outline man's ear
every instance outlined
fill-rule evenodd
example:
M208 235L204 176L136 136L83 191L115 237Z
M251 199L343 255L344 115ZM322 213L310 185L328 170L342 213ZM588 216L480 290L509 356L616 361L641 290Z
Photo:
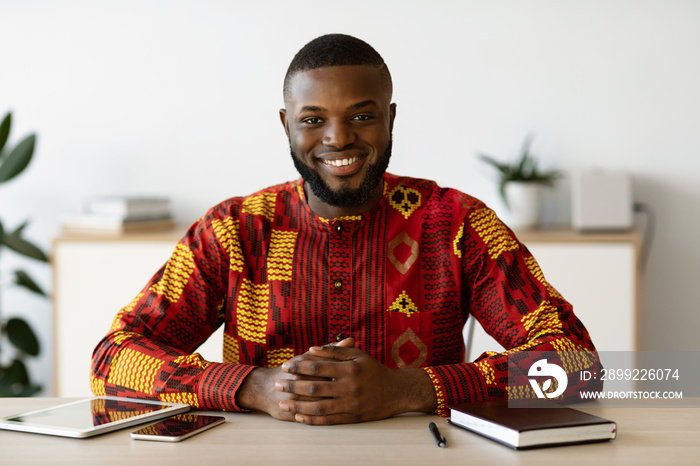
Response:
M287 118L286 109L283 108L279 110L280 119L283 126L285 130L285 132L288 138L289 138L289 130Z
M396 110L397 106L396 103L392 103L391 105L390 103L390 131L393 131L393 127L394 121L396 114Z

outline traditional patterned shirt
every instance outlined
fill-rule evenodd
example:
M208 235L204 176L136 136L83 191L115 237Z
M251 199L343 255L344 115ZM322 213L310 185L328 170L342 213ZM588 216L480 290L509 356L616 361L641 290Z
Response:
M98 345L93 356L91 383L93 393L184 402L201 409L241 410L236 403L236 392L254 367L274 367L314 346L353 336L357 347L390 368L424 368L434 384L440 415L451 403L508 398L507 354L527 350L550 351L595 351L589 335L567 301L547 282L530 252L482 201L455 190L438 187L435 182L384 174L384 198L366 214L333 219L320 218L309 209L301 180L268 188L250 196L228 199L211 209L187 231L170 258L129 305L118 312L107 336ZM463 326L471 315L509 352L484 354L475 362L464 362ZM222 325L224 334L223 362L207 362L194 350Z

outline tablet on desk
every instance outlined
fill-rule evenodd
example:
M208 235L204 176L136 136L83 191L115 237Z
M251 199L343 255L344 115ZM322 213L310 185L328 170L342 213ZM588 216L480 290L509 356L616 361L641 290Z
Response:
M78 438L85 438L147 422L151 422L180 413L188 411L190 406L185 404L105 396L100 396L6 417L0 419L0 429Z

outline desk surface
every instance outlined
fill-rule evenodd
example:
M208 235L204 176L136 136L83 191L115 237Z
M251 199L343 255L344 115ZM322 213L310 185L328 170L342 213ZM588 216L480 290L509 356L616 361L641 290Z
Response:
M278 464L286 466L299 464L314 465L412 465L445 464L533 465L580 464L592 465L615 464L700 464L700 399L682 400L686 408L607 408L589 404L578 406L581 410L613 420L618 424L618 438L611 442L522 451L516 451L448 424L445 419L427 415L409 415L368 423L323 427L314 427L279 421L263 414L225 413L225 424L179 443L136 441L130 438L128 429L86 439L72 439L0 430L0 457L2 465L124 465L192 464L201 465ZM66 402L70 399L44 398L18 399L0 399L0 417ZM429 421L436 422L450 445L443 449L437 447L427 428Z

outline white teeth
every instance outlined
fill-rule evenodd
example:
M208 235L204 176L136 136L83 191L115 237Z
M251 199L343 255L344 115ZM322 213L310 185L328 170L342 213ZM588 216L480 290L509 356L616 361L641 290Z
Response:
M337 167L349 165L359 160L359 157L353 157L348 159L332 160L324 160L323 162L324 164L333 166Z

